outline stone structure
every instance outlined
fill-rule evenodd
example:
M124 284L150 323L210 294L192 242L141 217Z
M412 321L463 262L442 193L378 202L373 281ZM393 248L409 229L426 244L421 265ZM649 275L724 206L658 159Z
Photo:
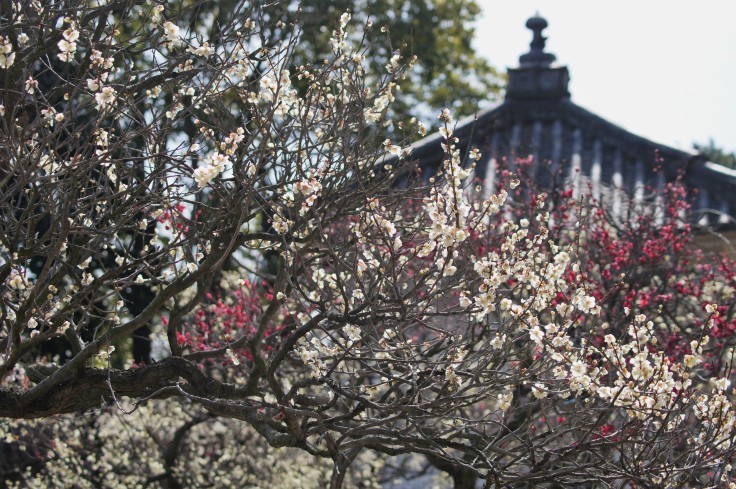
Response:
M646 199L646 192L654 193L681 174L693 195L697 221L705 227L722 230L733 227L732 215L736 215L736 171L711 163L697 153L666 146L631 133L609 122L572 102L568 88L569 74L566 67L555 65L555 55L544 51L545 39L541 33L547 26L546 19L536 16L529 19L525 25L534 32L529 52L520 56L519 68L509 69L505 100L457 123L454 135L459 138L459 146L464 151L477 147L483 155L476 168L476 176L484 181L488 191L492 190L497 167L504 165L512 169L517 158L533 157L532 170L541 184L549 184L557 174L569 179L575 188L589 189L593 196L609 203L617 212L617 188ZM412 155L431 175L439 166L444 156L440 147L441 137L435 134L422 140L412 146Z

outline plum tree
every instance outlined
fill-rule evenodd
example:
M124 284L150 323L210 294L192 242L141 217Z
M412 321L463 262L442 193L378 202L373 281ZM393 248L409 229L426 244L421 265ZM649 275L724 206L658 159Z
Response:
M601 205L563 190L541 192L524 183L523 166L488 198L470 177L479 153L455 147L451 112L443 109L438 118L446 156L441 170L424 186L404 141L385 138L389 107L413 59L391 52L381 77L366 76L364 37L347 12L336 18L328 56L311 64L292 64L299 36L272 38L273 29L288 29L287 23L269 25L259 5L239 1L216 16L199 3L113 2L9 2L0 27L3 132L0 136L0 322L0 416L11 419L2 429L11 442L23 443L23 421L99 408L111 420L111 408L132 414L114 419L162 450L160 459L135 472L103 458L84 473L88 485L157 483L170 487L201 482L179 465L193 445L181 441L215 416L269 445L329 461L331 488L346 485L351 466L365 468L374 460L425 460L449 474L457 487L574 486L631 487L636 485L674 487L731 483L735 415L731 388L733 263L725 260L715 267L689 251L684 207L632 204L627 222L612 219ZM51 450L47 462L26 477L44 482L70 455L63 447L78 446L76 435L52 430ZM137 362L125 351L133 333L147 327L154 339L150 361ZM134 412L153 406L173 410L159 414L163 431L147 427ZM121 447L94 419L83 432L88 439ZM408 134L422 130L420 123L395 124ZM238 467L231 485L251 474Z

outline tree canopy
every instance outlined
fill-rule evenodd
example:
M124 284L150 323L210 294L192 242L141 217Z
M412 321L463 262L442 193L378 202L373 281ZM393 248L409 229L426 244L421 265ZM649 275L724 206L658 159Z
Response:
M367 2L357 2L346 0L321 0L301 4L301 12L296 16L300 33L294 56L295 64L309 63L331 53L330 41L332 30L327 26L342 13L350 11L355 22L364 24L371 23L376 27L375 32L368 31L361 34L369 38L365 46L366 72L369 77L380 76L384 71L387 60L400 51L403 62L416 55L414 67L399 84L401 88L390 108L392 116L399 122L406 122L407 114L419 116L426 122L434 124L436 111L449 107L458 113L470 115L476 112L481 104L492 100L500 93L502 77L485 59L477 54L471 45L475 29L473 25L480 13L478 2L471 0L382 0ZM285 23L292 21L299 2L278 2L266 8L266 14L270 20L280 20Z

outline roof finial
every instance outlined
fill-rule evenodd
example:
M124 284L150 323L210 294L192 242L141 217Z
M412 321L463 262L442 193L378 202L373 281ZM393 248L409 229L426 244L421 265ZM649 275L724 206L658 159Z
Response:
M533 31L533 38L530 44L530 51L520 57L520 65L523 67L529 67L533 66L542 67L548 67L557 58L553 54L544 52L546 39L541 32L548 26L548 22L543 17L539 16L538 10L534 17L529 18L526 23L526 27Z
M536 100L569 100L570 96L568 88L569 76L567 67L552 66L556 58L553 54L545 52L545 38L541 33L548 25L546 20L537 12L535 16L528 19L526 26L534 32L529 52L520 56L520 66L516 68L510 68L508 72L509 76L506 93L506 101L525 102Z

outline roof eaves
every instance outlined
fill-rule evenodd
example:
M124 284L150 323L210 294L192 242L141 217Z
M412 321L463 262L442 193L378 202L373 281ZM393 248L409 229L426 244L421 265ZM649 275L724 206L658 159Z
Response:
M572 110L580 115L593 121L600 127L613 133L615 140L627 140L641 146L650 146L656 148L661 152L679 154L684 158L698 157L698 153L690 149L666 145L634 133L621 126L601 117L589 110L581 106L570 101L568 103Z
M466 139L476 130L484 125L486 121L491 120L504 109L504 102L497 102L495 104L472 115L464 117L458 121L453 130L453 135L461 140L461 144L464 144ZM422 158L437 152L443 139L439 132L435 132L409 146L409 156L415 158Z

